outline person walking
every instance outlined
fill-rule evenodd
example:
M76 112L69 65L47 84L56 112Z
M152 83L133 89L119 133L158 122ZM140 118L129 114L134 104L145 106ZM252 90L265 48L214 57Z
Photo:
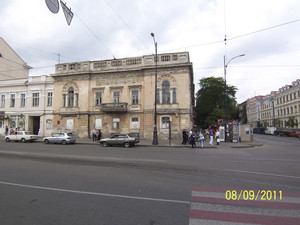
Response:
M203 145L205 138L201 131L200 130L199 138L201 146L202 150L203 149Z
M211 127L209 132L210 138L210 140L209 145L213 145L213 141L214 133L212 128Z
M98 130L97 135L97 140L99 140L100 141L102 137L102 133L101 130Z
M9 129L8 126L6 126L5 131L5 136L9 135L8 134Z
M218 146L220 143L220 134L219 129L217 129L216 134L216 140Z
M192 148L195 148L196 146L196 137L193 131L192 134L190 136L190 142L192 146Z
M186 129L185 128L182 132L182 137L183 139L182 144L185 144L186 146L188 139L188 137Z
M97 139L97 132L95 128L93 130L93 141L96 141Z

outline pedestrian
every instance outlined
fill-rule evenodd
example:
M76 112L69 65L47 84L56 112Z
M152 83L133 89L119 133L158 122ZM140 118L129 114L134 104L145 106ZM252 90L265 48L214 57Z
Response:
M203 145L205 138L201 131L200 130L199 138L201 146L202 150L203 149Z
M9 135L8 134L8 130L9 132L8 126L6 126L5 131L5 136Z
M99 140L100 142L102 135L102 134L101 130L98 130L97 135L97 140Z
M182 140L183 138L182 144L185 144L186 145L188 140L188 136L187 131L185 128L182 132Z
M192 146L192 148L196 147L196 143L195 140L196 142L196 137L194 133L192 132L191 136L190 137L190 142Z
M211 127L209 132L210 138L210 140L209 145L213 145L214 132L212 128Z
M95 128L93 130L93 141L96 141L97 139L97 132Z
M220 133L218 128L216 132L216 137L217 145L221 144L220 143Z
M191 145L191 136L193 133L193 132L191 128L188 134L188 140Z

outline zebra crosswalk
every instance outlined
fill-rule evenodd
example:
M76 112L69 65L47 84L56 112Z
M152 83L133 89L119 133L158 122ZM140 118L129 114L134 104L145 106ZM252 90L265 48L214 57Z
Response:
M266 197L266 192L261 192L258 190L251 190L251 196L249 197L250 190L235 190L237 195L233 199L229 198L229 195L226 195L226 191L232 192L233 190L218 189L214 188L194 187L192 191L191 200L191 205L189 221L189 225L251 225L255 224L266 225L300 225L300 193L291 193L281 192L279 197L279 193L275 191L269 191Z

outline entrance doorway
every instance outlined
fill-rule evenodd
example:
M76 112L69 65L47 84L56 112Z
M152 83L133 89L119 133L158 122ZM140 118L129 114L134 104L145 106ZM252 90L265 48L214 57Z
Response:
M32 130L33 134L34 134L38 135L38 132L40 128L40 117L38 116L30 116L29 119L29 130Z

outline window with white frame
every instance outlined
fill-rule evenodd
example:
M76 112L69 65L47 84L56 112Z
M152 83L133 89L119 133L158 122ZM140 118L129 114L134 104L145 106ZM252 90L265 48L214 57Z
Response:
M25 107L26 103L26 94L25 93L21 93L21 97L20 101L21 99L20 106L21 107Z
M118 118L113 118L112 123L112 129L120 129L120 119Z
M130 129L139 129L140 128L139 119L138 117L132 117L130 123Z
M66 129L69 130L73 130L74 128L74 119L67 119L66 122Z
M164 82L163 80L162 87L162 102L163 104L168 103L170 103L170 82L166 80Z
M102 103L102 93L100 92L96 92L95 95L95 106L100 106Z
M10 97L10 107L15 107L15 94L11 94Z
M32 106L37 107L35 106L39 106L39 93L33 93L32 96Z
M173 88L172 95L172 103L175 104L177 103L176 90L176 88Z
M52 106L53 102L53 92L48 92L47 95L47 106L50 107Z
M164 129L168 129L169 127L169 122L171 121L171 117L169 116L165 116L161 117L161 128Z
M96 118L95 121L95 129L102 129L102 119L100 118Z
M113 94L113 103L115 103L116 104L120 102L120 91L114 91Z
M68 92L68 107L72 107L70 108L74 107L74 88L73 87L69 87Z
M4 108L5 106L5 94L2 94L1 97L1 108Z
M132 99L131 104L134 105L138 105L139 103L139 91L137 90L133 90L131 93L131 97Z

